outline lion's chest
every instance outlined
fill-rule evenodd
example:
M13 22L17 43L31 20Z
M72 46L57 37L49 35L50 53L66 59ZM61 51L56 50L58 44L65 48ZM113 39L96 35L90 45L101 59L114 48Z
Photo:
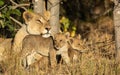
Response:
M60 48L57 52L57 54L61 54L68 51L68 45L64 45L64 46Z

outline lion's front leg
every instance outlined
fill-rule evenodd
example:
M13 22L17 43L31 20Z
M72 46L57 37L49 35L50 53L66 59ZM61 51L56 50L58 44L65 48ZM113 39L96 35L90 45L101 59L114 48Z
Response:
M29 68L30 65L35 62L34 57L33 58L34 54L30 54L25 57L21 59L21 64L25 69Z
M55 67L57 63L56 58L56 52L53 48L52 50L50 50L49 54L50 64L53 69Z
M22 66L25 68L29 68L29 66L40 60L42 57L41 55L36 52L32 52L32 53L28 55L22 59Z
M66 50L61 52L61 56L63 60L64 62L65 60L65 62L69 67L70 63L70 59L68 55L68 51Z

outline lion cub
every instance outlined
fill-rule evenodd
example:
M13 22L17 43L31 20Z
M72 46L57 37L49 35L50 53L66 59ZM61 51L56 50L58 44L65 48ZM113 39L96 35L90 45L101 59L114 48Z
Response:
M78 60L78 58L81 54L82 53L87 51L88 50L86 44L85 45L85 40L81 39L81 36L79 35L74 36L76 37L70 37L69 42L70 48L68 50L68 54L70 58L71 62L77 62Z
M55 35L54 38L54 46L58 51L57 50L57 55L61 55L61 56L63 60L64 62L65 60L65 63L69 65L71 62L76 61L77 61L79 53L84 51L85 49L85 48L84 44L82 40L80 40L79 36L77 37L70 37L69 33L59 33Z
M52 37L45 38L41 36L43 35L27 35L23 40L22 46L21 57L22 64L26 69L28 67L33 63L41 59L43 55L44 56L45 56L49 58L51 66L54 67L56 63L56 57L55 50L53 45L53 41ZM38 55L40 56L36 58L35 55L39 54Z

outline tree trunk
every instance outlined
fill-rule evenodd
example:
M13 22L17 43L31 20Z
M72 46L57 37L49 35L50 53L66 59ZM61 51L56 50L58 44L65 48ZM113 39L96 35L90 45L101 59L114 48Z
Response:
M48 7L48 9L50 9L51 16L50 19L50 24L52 28L51 31L52 35L53 35L59 32L60 30L59 17L59 0L49 0L50 4Z
M50 10L51 17L50 17L51 32L53 36L54 34L58 33L60 31L60 24L59 24L59 3L60 1L59 0L33 0L34 2L33 3L34 4L34 12L42 14L42 16L45 10L46 10L46 8L49 10ZM47 5L44 4L47 3ZM44 2L47 1L47 2ZM47 7L46 6L47 6Z
M44 0L33 0L34 7L34 11L35 13L39 13L43 15L43 13L45 9L45 4Z
M115 36L116 50L116 62L120 62L120 2L119 4L117 0L114 0L114 2L117 7L116 6L113 13L114 17L114 26L115 32Z

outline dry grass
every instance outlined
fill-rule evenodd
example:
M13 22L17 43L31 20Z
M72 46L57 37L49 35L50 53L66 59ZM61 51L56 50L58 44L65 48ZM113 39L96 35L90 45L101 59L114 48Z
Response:
M0 67L2 67L3 72L4 70L4 75L119 75L120 73L120 66L119 64L115 64L115 47L114 34L111 34L111 29L108 28L108 30L107 32L101 31L101 29L97 28L99 29L93 29L91 30L89 35L87 37L89 38L86 41L87 49L88 47L89 51L80 55L79 56L79 61L77 63L73 63L71 66L67 66L64 62L59 64L54 68L52 68L48 67L48 61L47 57L44 57L41 59L42 60L37 62L32 65L31 65L30 69L26 69L25 71L22 67L21 68L18 62L19 57L14 55L10 55L9 58L2 62L1 63ZM109 29L110 31L110 33L109 34ZM100 28L102 28L101 26ZM103 27L104 29L104 26Z

